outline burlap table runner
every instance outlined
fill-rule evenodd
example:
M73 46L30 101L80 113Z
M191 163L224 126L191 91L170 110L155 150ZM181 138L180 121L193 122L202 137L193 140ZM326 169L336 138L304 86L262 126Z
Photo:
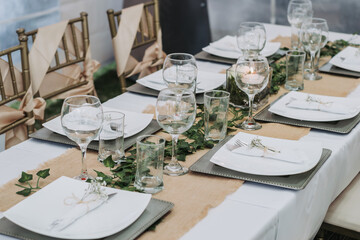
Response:
M180 177L174 177L164 176L164 182L165 190L153 196L156 198L173 202L175 206L169 215L157 226L155 231L148 231L141 235L139 239L170 239L178 239L194 226L200 220L206 216L209 209L215 207L221 203L228 194L232 193L242 185L243 181L239 180L190 173ZM79 174L81 168L80 151L76 149L70 149L60 156L48 161L37 168L29 173L35 173L41 169L50 168L50 176L46 179L41 181L41 188L61 176L67 176L72 177ZM355 88L359 83L359 79L353 79L323 74L323 80L310 82L309 80L305 82L305 92L335 96L345 96ZM254 134L284 139L297 140L309 133L310 128L297 127L273 123L263 123L262 129L252 132ZM25 198L14 193L22 189L15 186L17 178L0 187L0 211L4 211ZM92 168L106 173L109 170L97 161L97 153L88 151L87 158L89 172L93 173ZM209 150L201 150L191 155L189 155L183 165L189 167ZM270 102L274 101L282 94L286 92L285 88L281 88L279 93L270 97ZM158 133L170 140L170 136L162 132ZM146 112L153 112L154 107L148 107ZM243 130L237 130L234 134Z

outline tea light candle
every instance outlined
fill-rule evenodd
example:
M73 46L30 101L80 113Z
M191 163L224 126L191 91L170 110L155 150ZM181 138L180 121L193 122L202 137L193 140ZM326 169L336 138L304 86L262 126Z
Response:
M242 77L242 81L243 83L252 84L260 84L264 81L264 77L256 73L249 73L251 74L247 74Z

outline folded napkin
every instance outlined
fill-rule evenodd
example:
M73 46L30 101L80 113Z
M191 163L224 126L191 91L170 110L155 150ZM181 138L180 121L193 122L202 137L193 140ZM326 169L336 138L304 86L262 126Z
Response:
M315 101L311 101L299 99L294 99L294 98L286 104L287 107L300 109L307 110L319 111L332 113L339 114L351 114L356 112L358 110L354 108L354 107L339 103L335 102L327 101L323 101L320 99L316 99Z
M264 145L267 147L275 150L275 152L267 149L261 149L257 147L252 147L250 146L250 142L246 143L249 146L245 146L239 147L235 145L234 144L236 140L235 137L231 141L231 142L226 145L227 149L231 151L233 153L244 155L257 157L261 157L278 160L294 163L300 164L306 161L308 158L306 154L303 150L297 148L293 148L286 146L280 147L282 148L270 146ZM261 138L258 139L261 140Z
M225 51L233 51L241 53L237 45L237 41L235 36L230 36L228 35L220 39L219 40L212 43L210 43L210 47L211 46L220 50Z
M113 192L108 194L102 193L92 192L90 193L85 193L84 197L80 199L75 196L69 197L64 200L64 204L69 205L73 205L75 206L59 218L55 219L50 225L49 228L54 231L60 231L64 229L70 225L78 219L100 206L108 200L109 197L117 193Z
M345 48L331 59L330 62L331 64L341 68L346 69L351 71L360 72L360 50L355 47L349 46Z

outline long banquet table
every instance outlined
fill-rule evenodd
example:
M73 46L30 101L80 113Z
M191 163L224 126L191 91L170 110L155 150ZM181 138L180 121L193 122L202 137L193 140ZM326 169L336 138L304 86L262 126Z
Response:
M325 147L333 151L330 157L303 190L297 191L248 182L244 183L236 192L227 196L225 200L218 206L210 210L207 216L180 239L252 239L313 239L323 220L329 205L350 182L360 170L360 162L358 158L360 154L360 149L357 145L360 141L360 125L357 125L349 134L343 135L321 131L313 130L299 141L321 141ZM19 176L21 172L36 168L39 164L56 157L65 152L70 146L30 139L26 141L0 153L0 186ZM104 103L105 106L126 110L141 112L150 104L154 105L157 98L130 93L125 93ZM273 39L279 35L290 36L290 27L284 26L265 24L268 40ZM206 62L198 62L199 70L218 72L229 66ZM337 33L330 33L330 40L343 39L349 39L352 35ZM360 86L347 97L360 97ZM0 239L15 239L7 236L0 235Z

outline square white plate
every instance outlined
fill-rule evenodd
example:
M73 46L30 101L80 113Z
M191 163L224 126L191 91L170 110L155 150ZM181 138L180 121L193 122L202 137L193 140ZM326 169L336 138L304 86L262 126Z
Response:
M333 57L330 61L331 64L341 68L346 69L351 71L360 72L360 51L359 49L354 47L348 46L340 52Z
M138 133L147 127L150 123L153 118L153 114L145 114L141 113L133 112L117 109L107 107L103 107L103 111L116 111L121 112L125 114L125 123L124 132L125 132L124 136L125 138L130 137ZM61 125L61 117L59 116L43 124L43 126L52 131L62 135L67 136L66 135ZM98 140L98 136L97 138L94 140Z
M286 148L292 151L304 154L305 161L301 163L296 163L264 157L252 156L236 153L231 151L227 148L226 144L219 149L210 160L214 164L233 170L245 173L269 176L275 176L290 175L305 172L313 168L318 162L322 154L322 145L318 142L311 142L287 140L253 135L240 132L233 137L227 144L234 144L237 138L249 144L253 138L259 137L264 145L279 150Z
M234 59L238 59L242 54L238 48L237 46L236 37L234 36L226 36L218 40L203 48L202 50L210 54L221 57L225 58ZM281 44L280 42L266 42L264 49L259 53L263 56L268 57L272 55L277 52L278 49L280 48Z
M198 71L197 80L198 84L197 85L197 93L203 93L206 91L212 90L219 87L224 84L226 79L226 75L224 74L209 72L202 71ZM162 70L160 70L147 76L141 79L137 80L137 84L138 83L146 87L159 91L167 87L163 79L162 72Z
M356 116L360 111L360 99L354 98L335 97L319 95L305 93L292 91L279 99L274 103L273 103L269 109L269 111L275 114L285 117L299 120L308 121L324 122L335 121L343 120L352 118ZM325 102L335 102L343 104L354 108L354 112L346 114L339 114L328 112L312 110L300 109L288 107L285 105L294 98L297 99L301 99L305 100L309 95L315 98L319 98Z
M133 223L142 213L146 208L151 198L151 194L146 194L112 189L108 189L112 191L117 191L117 194L113 196L106 202L97 208L83 216L61 231L53 231L48 227L54 220L60 217L67 211L71 211L72 206L64 205L64 198L71 197L74 193L79 199L83 195L88 183L66 177L61 177L56 180L32 195L28 197L5 212L4 216L14 223L28 230L44 235L52 237L68 239L96 239L105 237L116 233L124 229Z

